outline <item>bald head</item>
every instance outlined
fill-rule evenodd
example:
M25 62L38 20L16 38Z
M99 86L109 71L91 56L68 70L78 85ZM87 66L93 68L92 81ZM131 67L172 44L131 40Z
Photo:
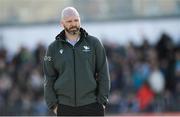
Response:
M73 7L67 7L65 8L64 8L62 12L61 17L62 20L66 18L68 18L73 16L81 18L79 16L79 15L78 11Z
M68 35L78 36L79 35L80 27L81 26L79 14L77 10L73 7L65 7L67 8L63 9L61 16L61 20L60 22L62 27L64 27L66 33L66 37Z

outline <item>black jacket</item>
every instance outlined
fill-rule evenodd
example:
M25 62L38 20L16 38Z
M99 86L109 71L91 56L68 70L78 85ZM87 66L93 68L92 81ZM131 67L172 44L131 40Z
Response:
M48 49L44 58L44 70L45 76L44 89L45 99L49 108L51 108L58 103L67 105L72 106L80 106L89 104L94 102L98 102L105 105L108 101L108 97L110 88L110 81L108 68L106 56L105 51L102 45L98 39L94 37L89 35L86 31L81 28L80 31L81 32L80 36L80 40L73 46L66 41L65 36L65 31L63 30L60 34L56 36L56 40L49 45Z

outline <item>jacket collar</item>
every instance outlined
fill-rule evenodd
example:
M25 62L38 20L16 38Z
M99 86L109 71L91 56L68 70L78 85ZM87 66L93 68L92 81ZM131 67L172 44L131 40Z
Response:
M55 40L56 38L56 40L65 41L65 30L63 30L56 36ZM82 28L80 28L80 39L85 39L87 37L88 33Z

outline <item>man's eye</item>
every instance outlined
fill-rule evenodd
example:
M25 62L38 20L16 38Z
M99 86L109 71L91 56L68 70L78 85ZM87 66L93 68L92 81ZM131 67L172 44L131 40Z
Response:
M75 20L75 22L78 22L78 20Z

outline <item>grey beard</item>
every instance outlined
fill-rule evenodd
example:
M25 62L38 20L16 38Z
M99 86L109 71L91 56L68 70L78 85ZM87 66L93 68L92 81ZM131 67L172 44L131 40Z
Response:
M76 28L76 30L71 31L66 28L65 29L69 34L74 35L78 34L80 29L78 28Z
M79 33L79 31L77 30L75 31L71 31L67 33L70 33L71 35L75 35Z

